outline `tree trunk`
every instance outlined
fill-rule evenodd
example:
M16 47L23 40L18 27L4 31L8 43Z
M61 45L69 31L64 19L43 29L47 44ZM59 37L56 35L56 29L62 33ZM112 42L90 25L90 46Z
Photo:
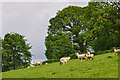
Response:
M15 71L16 67L16 62L15 51L13 51L13 68Z
M80 51L83 52L85 51L85 46L83 45L84 44L79 42L78 44L80 47Z

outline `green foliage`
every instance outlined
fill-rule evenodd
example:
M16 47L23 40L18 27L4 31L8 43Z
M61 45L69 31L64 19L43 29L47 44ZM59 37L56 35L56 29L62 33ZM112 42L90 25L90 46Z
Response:
M49 35L46 39L46 44L45 42L47 50L46 51L45 55L46 55L48 59L59 59L61 57L65 56L69 56L70 53L72 53L72 47L71 43L69 39L69 35L68 37L67 35L62 33L57 33L60 35L53 35L55 36Z
M107 53L113 53L114 52L113 49L108 49L110 50L100 51L94 52L91 54L98 55L99 55Z
M7 33L6 35L5 33L4 39L2 41L2 71L14 70L22 67L26 67L30 64L31 60L31 54L29 50L30 50L32 46L29 46L31 45L26 43L27 40L23 38L25 37L17 33Z
M77 59L77 58L76 54L70 54L71 59Z
M90 19L89 17L88 27L87 26L88 31L87 32L82 35L84 35L84 39L88 39L88 43L94 47L92 48L96 51L103 51L109 49L110 49L115 46L118 46L116 47L120 46L119 39L120 41L120 37L118 36L120 33L120 28L118 27L119 23L116 21L120 20L120 11L119 7L116 6L118 6L120 2L119 2L115 4L114 2L110 4L106 2L107 3L101 2L102 3L95 2L97 3L89 3L89 4L88 8L92 8L90 9L91 13L89 15L87 13L86 16L88 15L89 16L91 14L92 15Z
M83 45L84 41L80 34L78 33L82 30L83 30L82 24L84 24L80 21L83 19L83 20L85 19L81 16L79 15L83 15L81 11L83 9L78 7L72 6L70 6L66 8L61 11L58 12L56 17L55 18L51 18L49 22L50 22L50 26L47 27L49 27L48 32L48 36L46 38L46 42L45 42L47 50L46 49L46 53L45 53L48 59L55 59L65 56L69 56L70 54L74 54L76 50L79 50L84 51L85 45ZM73 46L72 43L72 36L73 38Z
M73 54L77 51L83 52L87 52L88 47L91 47L96 52L112 49L110 48L115 47L120 47L120 26L119 28L120 22L120 10L119 5L120 7L120 1L118 2L89 2L89 4L88 6L83 8L74 6L70 6L66 8L65 7L62 11L58 11L57 15L53 18L50 19L50 23L48 31L48 35L46 38L46 47L47 49L45 55L46 53L47 58L52 59L56 59L67 55L68 56L72 55ZM65 48L65 45L70 47ZM59 37L63 35L65 36L63 37ZM72 42L73 40L73 44L72 46Z

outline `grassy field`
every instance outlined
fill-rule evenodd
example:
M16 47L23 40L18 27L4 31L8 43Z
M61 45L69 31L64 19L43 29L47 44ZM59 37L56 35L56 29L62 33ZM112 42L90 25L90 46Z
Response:
M47 64L48 65L37 66L33 68L28 68L22 69L11 71L3 72L2 75L3 78L118 78L118 55L113 55L113 53L108 53L106 54L98 55L94 57L94 60L85 61L85 60L82 62L81 63L78 59L74 59L69 61L68 64L62 65L59 64L59 62L55 63ZM112 57L109 57L110 56Z

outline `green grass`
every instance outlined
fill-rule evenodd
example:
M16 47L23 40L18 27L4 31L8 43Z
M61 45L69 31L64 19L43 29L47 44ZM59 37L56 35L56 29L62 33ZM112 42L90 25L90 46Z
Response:
M59 62L49 64L40 66L37 66L33 68L28 68L22 69L11 71L3 72L2 75L3 78L118 78L118 55L114 55L113 53L108 53L106 54L98 55L94 57L94 60L90 60L81 62L77 59L70 60L68 63L69 64L61 65L60 66ZM112 56L112 58L107 58L108 56Z

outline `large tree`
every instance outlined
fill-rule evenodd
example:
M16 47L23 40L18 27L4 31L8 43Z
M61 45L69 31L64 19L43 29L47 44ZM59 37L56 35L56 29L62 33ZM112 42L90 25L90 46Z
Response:
M93 3L89 3L89 7L88 5L85 12L88 12L84 15L88 17L85 18L88 19L87 26L87 31L82 35L84 35L84 39L88 40L89 43L92 44L94 50L99 51L103 50L110 49L113 47L119 47L120 43L119 44L120 38L120 26L119 28L120 22L119 24L120 20L120 2L108 2L110 3L106 2L91 2Z
M4 39L2 41L2 71L13 70L14 70L18 68L25 67L29 65L31 61L31 54L29 50L31 49L30 43L29 45L27 42L25 41L27 41L24 36L17 33L12 33L14 32L5 34Z
M60 31L64 34L67 34L65 35L70 37L69 38L68 40L71 44L67 46L73 46L72 49L70 49L72 53L76 50L77 51L79 51L84 52L86 49L86 45L87 45L85 41L81 35L80 33L85 31L87 29L83 28L87 25L85 25L85 20L83 16L84 14L83 15L84 10L83 8L74 6L70 6L66 8L61 11L59 11L55 17L50 19L49 23L50 21L50 23L48 31L48 36L50 35L54 36L58 36L58 32ZM49 43L50 39L46 39L46 44ZM49 47L49 48L47 47L47 50L50 49L52 50L53 49ZM69 54L67 51L65 54ZM65 51L66 51L66 49L62 49ZM58 42L61 43L62 45L62 42ZM45 45L47 46L49 45ZM46 54L47 56L47 53ZM62 58L62 55L61 56Z
M120 43L119 44L120 36L118 36L120 33L120 26L119 28L120 22L119 24L120 20L120 2L114 3L116 2L90 2L89 5L83 8L74 6L70 6L66 8L65 7L62 11L58 11L57 15L53 18L50 19L50 23L48 31L48 36L47 38L49 39L46 39L46 48L47 48L46 52L46 56L48 56L48 54L54 54L55 53L52 53L50 52L54 49L51 47L47 47L52 44L48 42L50 42L55 43L56 39L53 42L52 39L56 36L58 36L58 32L60 31L68 36L69 36L69 42L72 42L73 40L73 46L71 50L74 50L82 52L86 52L89 47L92 47L95 51L99 51L103 50L110 49L113 47L119 47ZM55 52L56 55L57 54L63 54L61 53ZM48 37L51 35L53 37L49 38ZM62 43L62 40L61 42L58 43ZM57 42L56 45L58 44ZM64 51L66 50L65 48ZM67 52L66 54L68 54ZM71 44L72 46L72 43Z
M63 56L68 56L73 53L76 51L74 50L78 50L82 52L85 51L86 45L85 43L84 45L85 42L80 34L81 32L85 31L84 26L86 25L83 25L85 22L84 18L82 17L83 13L83 8L78 7L74 6L70 6L66 8L61 11L60 11L56 14L58 15L54 17L56 18L51 18L49 22L50 22L49 28L48 31L48 37L47 36L46 43L46 48L47 48L46 53L45 53L48 58L49 58L48 54L52 54L51 55L55 54L59 55L57 54L61 55L57 58L59 58ZM52 53L51 51L53 51L53 48L51 47L47 47L49 46L52 44L49 42L51 42L58 45L59 46L58 44L62 44L61 49L57 49L59 50L59 53L57 52ZM58 37L59 37L59 32L60 32L64 35L69 37L61 37L58 39L56 39L52 41L53 38ZM65 45L70 46L66 48L65 47L64 49ZM59 40L59 43L56 43L57 40ZM52 38L47 38L51 36L49 35L53 35L50 37ZM68 53L67 50L67 49L69 49ZM64 55L63 53L64 51Z

